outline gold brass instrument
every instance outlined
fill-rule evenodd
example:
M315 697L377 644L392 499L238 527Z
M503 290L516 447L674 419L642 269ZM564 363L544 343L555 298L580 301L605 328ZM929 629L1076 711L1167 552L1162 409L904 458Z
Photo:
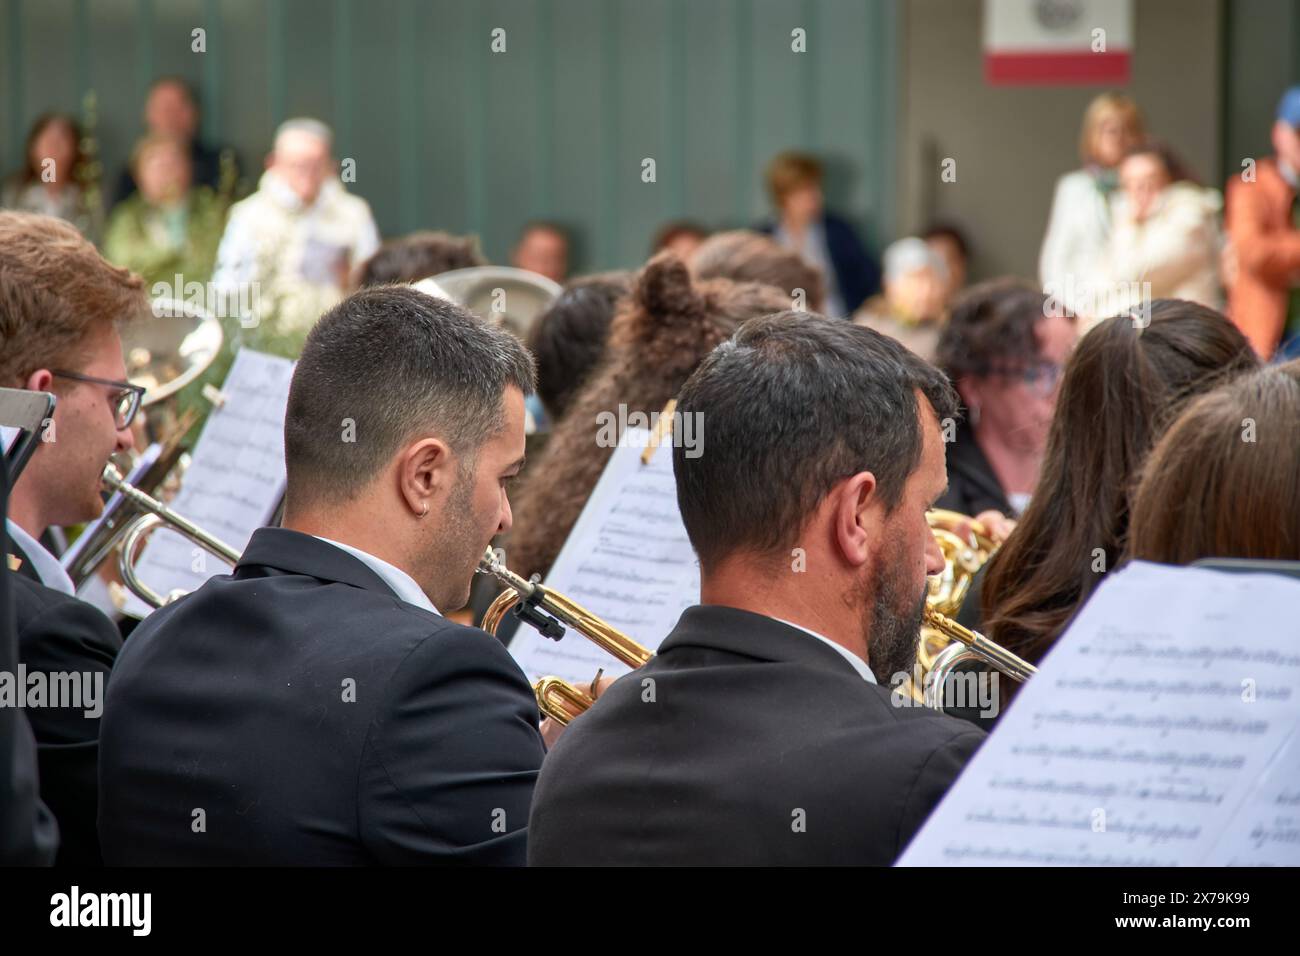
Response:
M927 607L923 623L953 642L939 654L927 672L924 682L924 704L938 710L944 710L944 687L949 678L960 666L973 662L986 663L1017 682L1024 682L1036 673L1036 667L983 635Z
M141 580L135 568L139 553L148 536L161 527L169 527L220 559L233 565L238 561L240 553L157 500L126 482L116 467L110 463L105 467L101 480L106 488L117 493L142 513L123 526L122 543L119 554L119 569L125 586L139 598L155 608L165 605L184 593L175 591L165 596L156 592Z
M476 569L493 577L506 587L485 612L480 628L494 635L506 614L512 611L524 622L537 629L545 637L558 641L568 628L573 628L629 667L636 668L648 662L653 655L649 650L565 596L511 572L489 547ZM533 684L539 707L543 714L565 725L592 705L595 695L595 681L589 691L584 691L557 677L545 677Z
M997 544L980 522L956 512L934 508L927 515L927 519L944 555L945 565L943 572L931 578L926 604L928 608L947 618L952 618L958 613L968 593L975 574L996 549ZM923 627L917 658L923 674L932 668L938 655L952 643L952 635L927 623ZM964 524L970 528L968 535L960 534Z

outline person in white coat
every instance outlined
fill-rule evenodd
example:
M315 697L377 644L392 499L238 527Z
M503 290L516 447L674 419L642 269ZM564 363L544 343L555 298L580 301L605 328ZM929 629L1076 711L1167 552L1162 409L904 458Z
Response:
M1116 168L1129 149L1143 138L1143 120L1135 102L1124 94L1106 93L1094 99L1085 112L1080 141L1080 152L1083 168L1062 176L1056 186L1049 222L1040 255L1039 272L1044 291L1073 315L1080 314L1095 294L1101 260L1110 231L1110 198L1117 185Z
M326 125L313 119L293 119L280 126L257 191L233 207L218 252L214 284L226 304L237 303L227 314L237 312L245 328L261 327L262 335L252 336L261 346L293 354L319 316L342 299L348 287L350 271L378 250L380 237L368 202L345 191L332 155L332 133Z
M1104 278L1097 298L1098 314L1085 317L1085 330L1101 318L1139 308L1158 298L1184 299L1218 310L1224 308L1217 271L1221 247L1220 215L1223 201L1218 191L1197 185L1168 148L1154 141L1134 148L1119 166L1120 188L1113 200L1112 227L1103 257L1101 272Z

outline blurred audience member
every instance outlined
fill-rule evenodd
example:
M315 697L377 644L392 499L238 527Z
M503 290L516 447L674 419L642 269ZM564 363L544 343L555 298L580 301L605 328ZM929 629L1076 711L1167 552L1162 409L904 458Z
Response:
M884 256L884 292L864 304L861 311L854 318L854 322L895 338L916 354L928 361L933 361L940 333L947 276L943 259L924 241L914 236L895 241L886 250Z
M1296 441L1300 412L1300 361L1292 361L1238 378L1194 400L1170 427L1149 455L1134 497L1129 539L1129 557L1181 566L1208 557L1300 561L1300 441Z
M1040 255L1039 276L1045 290L1057 299L1073 314L1094 312L1088 305L1095 292L1100 263L1110 228L1110 197L1118 186L1117 167L1127 152L1145 136L1142 117L1134 100L1120 93L1106 93L1094 99L1085 112L1079 148L1084 167L1061 177L1056 186L1049 222Z
M954 225L937 222L924 231L921 237L943 260L946 272L946 282L944 292L945 305L950 304L967 285L970 256L970 247L964 232Z
M1081 338L1065 366L1037 489L1014 531L985 564L965 602L958 620L979 627L992 639L1033 663L1041 660L1077 610L1122 557L1127 540L1133 488L1142 465L1159 436L1190 399L1223 381L1259 367L1253 352L1241 332L1217 312L1189 302L1156 299L1145 326L1126 315L1106 319ZM1201 520L1198 511L1186 513L1190 520Z
M218 193L233 191L238 173L234 152L227 149L229 170L225 173L230 182L222 183L222 151L203 144L198 136L200 113L195 92L186 80L178 76L165 76L156 80L150 88L145 105L143 118L148 137L168 137L182 142L190 158L192 180L197 185L206 186ZM114 203L120 203L137 190L138 183L133 166L128 166L119 179L114 195Z
M226 210L210 187L193 185L190 152L185 142L169 136L149 135L134 149L131 164L139 190L114 208L108 220L103 246L104 257L141 275L149 291L155 283L179 284L182 288L187 281L207 282L211 277Z
M953 304L937 346L935 363L947 374L956 387L966 411L949 442L947 457L949 486L936 506L974 516L995 527L1003 517L1017 517L1027 506L1037 484L1061 374L1075 339L1074 320L1061 314L1045 314L1046 295L1029 284L1007 278L980 283L963 292Z
M82 152L80 128L74 119L66 115L51 113L39 117L31 127L26 143L24 169L6 179L0 192L0 206L6 209L52 216L70 222L87 238L97 241L102 223L102 208L98 196L79 179L85 172L85 158Z
M692 271L699 279L723 278L741 282L758 282L781 289L791 297L791 308L822 313L824 302L824 284L822 272L797 253L779 244L768 236L747 230L734 230L715 234L704 242L688 261Z
M244 283L257 283L259 346L294 356L307 332L323 312L342 299L352 267L369 258L379 247L379 234L369 206L362 198L347 193L335 172L330 128L315 119L291 119L280 126L257 191L233 207L220 245L214 282L219 290L235 299Z
M1218 280L1220 240L1218 216L1223 204L1218 191L1200 187L1166 146L1153 141L1134 147L1119 166L1119 188L1112 205L1112 226L1102 259L1097 301L1104 304L1106 314L1122 314L1155 298L1186 299L1215 309L1222 306ZM1101 316L1081 316L1089 329Z
M561 284L566 280L569 268L569 240L567 234L557 225L547 222L532 222L525 226L512 253L512 263L515 267L537 273Z
M452 270L488 265L480 251L477 239L472 236L459 236L439 231L423 231L383 242L379 249L361 265L356 282L357 288L392 283L411 283Z
M656 232L651 252L652 255L665 250L673 251L680 259L688 260L705 240L709 237L709 232L694 222L683 220L677 220L664 225Z
M1270 359L1283 341L1289 343L1283 354L1300 354L1300 204L1296 204L1300 186L1300 85L1287 89L1279 103L1272 131L1273 157L1261 159L1251 167L1233 175L1227 183L1226 227L1230 243L1229 270L1232 276L1228 316L1243 330L1262 359Z
M761 226L761 231L772 234L778 243L799 253L823 274L825 287L825 312L835 317L847 317L879 289L880 272L849 222L825 210L822 166L816 158L805 153L785 152L776 156L767 169L767 187L779 218Z
M552 423L560 421L603 356L611 322L619 302L630 292L634 274L625 270L582 277L571 281L548 309L537 318L530 331L527 344L537 363L537 393L547 418Z

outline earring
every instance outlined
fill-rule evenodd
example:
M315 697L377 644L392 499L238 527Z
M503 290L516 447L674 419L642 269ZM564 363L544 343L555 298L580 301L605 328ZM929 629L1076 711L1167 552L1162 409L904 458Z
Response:
M968 408L968 413L967 417L969 425L973 427L978 426L980 419L980 407L978 403L972 403Z
M427 515L429 509L429 505L425 501L423 511L417 517L421 519Z

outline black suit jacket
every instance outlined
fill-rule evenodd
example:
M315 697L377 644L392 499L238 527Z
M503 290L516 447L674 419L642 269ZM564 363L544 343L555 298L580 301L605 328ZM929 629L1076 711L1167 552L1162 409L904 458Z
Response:
M865 681L839 653L806 633L774 619L727 607L700 606L688 609L649 664L619 680L565 732L546 760L535 795L530 825L529 864L774 865L889 864L898 856L985 736L966 723L917 707L894 707L889 690Z
M326 542L288 529L266 528L256 531L232 575L214 577L190 595L150 616L129 638L114 674L102 732L100 834L109 864L295 864L316 865L450 863L523 864L529 803L543 752L534 697L520 669L497 640L402 601L366 564Z
M91 866L102 863L96 831L98 740L105 698L99 697L99 716L86 716L91 707L28 707L26 714L37 744L41 797L58 822L61 837L57 865ZM17 573L11 576L17 623L19 656L29 675L37 671L49 675L65 672L80 674L103 694L122 641L114 624L94 606Z
M974 517L985 510L995 510L1011 517L1016 516L1007 496L991 466L977 442L969 422L963 419L957 428L954 440L947 449L948 488L943 497L936 503L936 507L951 510Z

